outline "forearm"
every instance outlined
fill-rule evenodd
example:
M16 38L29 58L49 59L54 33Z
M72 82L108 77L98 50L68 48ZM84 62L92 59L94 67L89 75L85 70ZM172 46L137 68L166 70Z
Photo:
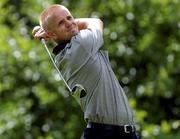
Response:
M102 33L103 31L103 23L100 19L94 18L77 18L79 19L75 19L78 25L79 29L80 30L89 28L92 29L99 29Z

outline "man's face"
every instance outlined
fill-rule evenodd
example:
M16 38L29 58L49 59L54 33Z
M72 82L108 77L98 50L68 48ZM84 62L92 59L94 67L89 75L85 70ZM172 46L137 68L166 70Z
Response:
M50 19L49 22L51 29L51 31L54 35L54 40L58 42L61 42L70 40L74 35L78 33L78 28L77 24L74 19L70 13L67 9L59 8L57 8Z

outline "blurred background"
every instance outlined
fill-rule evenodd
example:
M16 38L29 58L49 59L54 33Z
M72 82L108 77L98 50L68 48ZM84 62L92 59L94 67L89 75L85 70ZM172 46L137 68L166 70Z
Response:
M179 0L1 0L0 3L0 139L79 139L86 125L83 119L83 114L80 108L76 102L72 97L68 97L63 85L40 41L34 40L31 33L34 26L38 24L39 15L44 8L55 3L62 4L68 7L75 18L84 17L96 17L101 19L104 23L104 49L108 50L112 67L120 83L124 89L129 99L129 103L133 109L136 116L137 130L143 139L180 139L180 36L180 4Z

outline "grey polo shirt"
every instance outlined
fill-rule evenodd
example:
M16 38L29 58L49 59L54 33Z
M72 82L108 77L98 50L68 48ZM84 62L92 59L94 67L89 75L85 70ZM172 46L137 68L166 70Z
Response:
M75 97L79 103L84 113L84 117L86 121L90 122L94 122L110 124L117 125L130 124L134 124L133 119L133 115L128 103L126 96L112 70L108 57L108 52L99 50L103 43L103 39L102 34L100 30L92 29L86 29L81 31L76 35L75 35L62 51L55 57L55 61L61 71L63 76L71 88L76 84L81 84L85 89L87 93L84 97L80 98L79 95L74 94L74 98Z

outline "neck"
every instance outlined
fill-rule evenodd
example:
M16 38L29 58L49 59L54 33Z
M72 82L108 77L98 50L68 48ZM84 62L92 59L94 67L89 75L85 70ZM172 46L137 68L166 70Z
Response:
M65 47L70 41L66 41L64 42L59 42L58 45L57 44L55 48L54 46L53 53L53 54L57 55L60 51L62 51Z

